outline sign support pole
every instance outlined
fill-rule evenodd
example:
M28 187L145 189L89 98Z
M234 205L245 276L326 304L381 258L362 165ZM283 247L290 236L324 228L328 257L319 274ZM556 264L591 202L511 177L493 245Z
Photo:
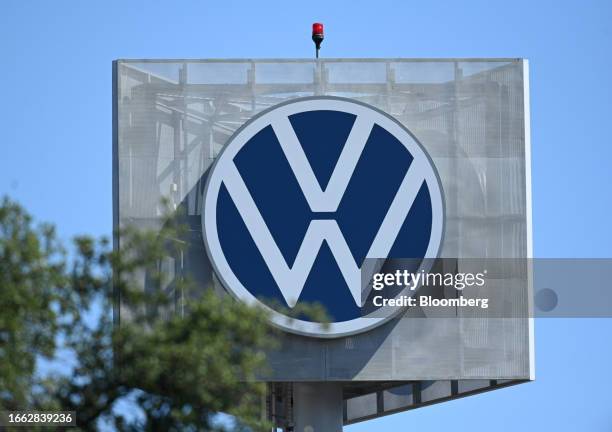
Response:
M293 401L295 432L342 432L343 424L343 395L341 383L327 382L304 382L293 384Z

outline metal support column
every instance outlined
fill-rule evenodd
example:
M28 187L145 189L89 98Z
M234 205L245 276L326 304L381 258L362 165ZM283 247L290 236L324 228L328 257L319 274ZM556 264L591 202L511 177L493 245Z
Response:
M342 385L339 383L293 383L293 406L294 412L295 432L341 432L343 425L343 400Z

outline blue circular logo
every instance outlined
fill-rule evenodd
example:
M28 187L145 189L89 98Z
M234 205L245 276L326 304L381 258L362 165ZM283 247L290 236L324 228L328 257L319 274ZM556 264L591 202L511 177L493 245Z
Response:
M443 232L444 210L441 186L431 159L411 133L389 115L362 103L337 97L312 97L293 100L263 112L252 119L235 133L217 159L210 173L204 195L202 215L204 241L217 275L227 290L243 302L261 305L269 311L273 323L285 330L304 335L320 337L337 337L365 331L391 318L393 311L386 314L363 308L367 294L362 283L364 269L372 262L394 258L437 258ZM284 314L301 302L316 303L323 305L332 321L326 328L305 318L290 319Z

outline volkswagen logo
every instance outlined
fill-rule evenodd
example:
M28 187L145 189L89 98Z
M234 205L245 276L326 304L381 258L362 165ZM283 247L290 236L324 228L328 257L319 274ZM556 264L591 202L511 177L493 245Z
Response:
M297 99L275 106L255 116L236 132L220 154L211 170L204 193L202 216L204 243L217 275L227 290L241 301L262 306L268 310L273 323L286 331L314 337L336 337L363 332L388 320L391 316L364 310L362 271L368 259L413 258L436 258L441 244L444 220L443 197L439 179L432 161L424 149L411 133L391 116L371 106L349 99L333 97L310 97ZM318 303L325 308L332 321L326 328L306 317L290 319L284 314L301 302Z

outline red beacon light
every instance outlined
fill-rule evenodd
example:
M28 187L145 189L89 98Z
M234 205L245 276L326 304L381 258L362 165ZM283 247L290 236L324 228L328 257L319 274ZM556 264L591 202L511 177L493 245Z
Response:
M324 31L323 24L319 23L313 23L312 28L312 39L315 44L316 48L316 58L320 57L319 56L319 51L322 40L323 42L324 36Z

